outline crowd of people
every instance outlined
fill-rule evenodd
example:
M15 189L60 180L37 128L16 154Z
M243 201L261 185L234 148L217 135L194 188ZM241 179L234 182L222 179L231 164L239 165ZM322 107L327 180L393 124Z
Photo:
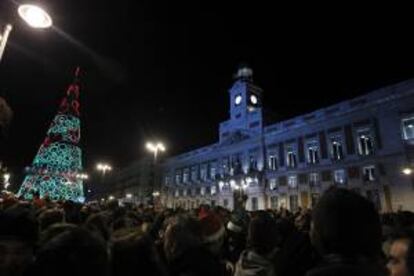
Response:
M110 276L155 275L187 276L198 275L273 276L293 275L321 276L330 275L382 275L403 276L414 275L414 252L413 239L414 214L408 211L379 214L371 202L354 192L344 189L333 188L326 191L312 210L302 209L292 212L285 209L273 210L247 211L242 208L231 211L218 206L202 205L192 210L157 208L140 205L120 205L116 200L81 204L69 201L54 201L36 195L29 201L16 197L8 192L0 196L0 275L71 275L105 275Z

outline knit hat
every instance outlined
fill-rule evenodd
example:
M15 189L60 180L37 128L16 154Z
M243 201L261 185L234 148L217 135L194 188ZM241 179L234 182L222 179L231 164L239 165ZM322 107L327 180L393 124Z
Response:
M201 230L203 236L203 240L208 243L214 242L218 240L224 235L225 231L223 224L219 216L212 212L210 212L200 219Z
M248 229L250 219L247 213L243 210L237 210L231 215L230 219L227 224L227 230L236 233L243 233L247 232L247 227Z

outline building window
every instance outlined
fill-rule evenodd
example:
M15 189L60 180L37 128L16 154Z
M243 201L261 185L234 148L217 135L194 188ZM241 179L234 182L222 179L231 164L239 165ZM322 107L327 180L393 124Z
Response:
M320 180L319 175L319 173L310 173L309 176L309 182L310 186L316 186L318 185Z
M290 211L293 212L295 212L298 208L298 196L296 195L290 195L289 198Z
M272 196L270 200L271 200L271 208L273 209L277 209L278 207L278 197L276 196Z
M230 171L230 162L228 157L226 157L222 159L222 166L223 174L228 174Z
M270 190L275 190L277 187L277 182L276 178L273 178L269 180L269 186Z
M165 181L164 182L167 187L170 183L170 176L165 176Z
M224 199L223 202L223 206L226 208L228 208L229 203L228 199Z
M252 207L252 211L254 211L258 210L258 201L257 197L252 197L251 200Z
M188 168L184 169L183 177L183 181L184 183L188 183L189 182L189 178L190 170L191 169Z
M209 175L210 179L214 180L216 177L216 162L212 162L211 164L210 162L209 171Z
M202 181L206 181L207 179L207 164L202 164L204 165L201 165L200 173L200 177Z
M319 162L319 151L318 147L316 143L310 143L312 144L308 144L307 149L307 153L308 163L311 164L315 164Z
M365 156L373 154L374 146L373 142L373 138L368 128L364 130L362 130L358 131L358 146L359 154Z
M297 186L297 176L295 175L290 175L292 176L288 176L288 186L291 188L296 188Z
M337 138L333 138L331 142L332 150L331 148L332 159L335 160L342 160L343 158L343 146L341 141Z
M369 182L374 181L376 180L375 167L376 166L373 165L369 166L363 167L363 180Z
M217 193L217 189L216 186L212 186L211 189L211 195L215 195Z
M197 166L193 166L191 169L191 180L193 181L197 181L198 179L198 168Z
M290 150L287 151L287 166L291 168L296 168L297 164L297 160L296 155L294 151L290 149Z
M414 115L413 117L402 119L403 140L409 140L414 139Z
M179 170L176 171L175 179L175 183L177 184L181 184L181 171Z
M252 153L249 157L249 168L255 170L257 170L257 159L255 155L253 154Z
M175 191L175 197L178 197L179 195L179 190L177 188Z
M268 162L269 168L269 169L275 171L273 170L277 170L277 157L274 155L270 155L269 158Z
M320 197L320 194L318 193L312 193L311 198L311 206L314 207L316 206L316 204L318 201Z
M341 169L339 170L335 170L334 173L334 180L335 184L343 185L346 184L346 174L345 170Z

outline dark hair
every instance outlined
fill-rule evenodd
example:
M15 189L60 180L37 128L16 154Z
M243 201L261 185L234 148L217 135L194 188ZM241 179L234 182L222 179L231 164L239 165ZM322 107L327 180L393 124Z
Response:
M56 209L51 209L53 210L48 210L44 211L40 214L38 218L40 229L40 231L44 231L46 228L53 224L63 222L64 218L64 214L63 211Z
M362 256L369 257L378 257L381 253L381 228L379 216L373 204L369 201L355 192L344 189L335 188L331 188L324 193L315 207L312 215L313 221L312 241L318 251L322 254L339 254L350 257Z
M43 275L41 276L54 275L70 276L77 275L108 275L109 265L109 259L106 247L104 242L90 232L79 227L75 227L67 230L57 235L45 243L38 251L33 270L35 275Z
M277 246L278 240L277 227L276 222L268 212L264 211L258 211L252 219L250 223L247 240L248 247L252 249L259 254L264 255L269 253Z
M38 236L38 224L33 211L32 210L18 204L15 205L3 211L0 211L0 237L9 237L16 238L22 241L34 244L36 243Z

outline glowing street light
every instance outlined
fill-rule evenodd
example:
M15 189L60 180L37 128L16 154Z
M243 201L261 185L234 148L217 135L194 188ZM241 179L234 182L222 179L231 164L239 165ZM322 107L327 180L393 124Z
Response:
M407 167L406 169L405 167L402 171L403 174L407 175L411 175L413 171L412 170L412 169Z
M38 6L25 4L18 7L18 14L30 27L35 28L39 28L43 29L51 27L53 23L51 17L45 10ZM0 61L1 61L8 39L9 35L13 28L11 24L7 24L4 29L2 33L0 33Z
M131 199L132 198L132 194L131 193L127 193L129 194L126 194L126 198Z
M3 177L4 189L7 190L10 185L9 181L11 176L9 173L5 173L4 175L3 173Z
M85 173L80 173L76 175L76 178L83 180L86 180L90 177Z
M157 159L158 153L159 152L164 152L166 149L163 143L159 142L154 143L150 142L149 141L146 145L147 150L153 153L154 155L154 162L155 164Z
M107 171L111 171L112 169L112 168L109 164L103 163L98 163L96 167L97 170L102 172L103 174L104 175L105 175Z
M51 27L53 23L52 20L50 16L45 10L38 6L28 4L24 4L19 6L18 11L19 16L30 26L34 28L42 28L42 29Z

